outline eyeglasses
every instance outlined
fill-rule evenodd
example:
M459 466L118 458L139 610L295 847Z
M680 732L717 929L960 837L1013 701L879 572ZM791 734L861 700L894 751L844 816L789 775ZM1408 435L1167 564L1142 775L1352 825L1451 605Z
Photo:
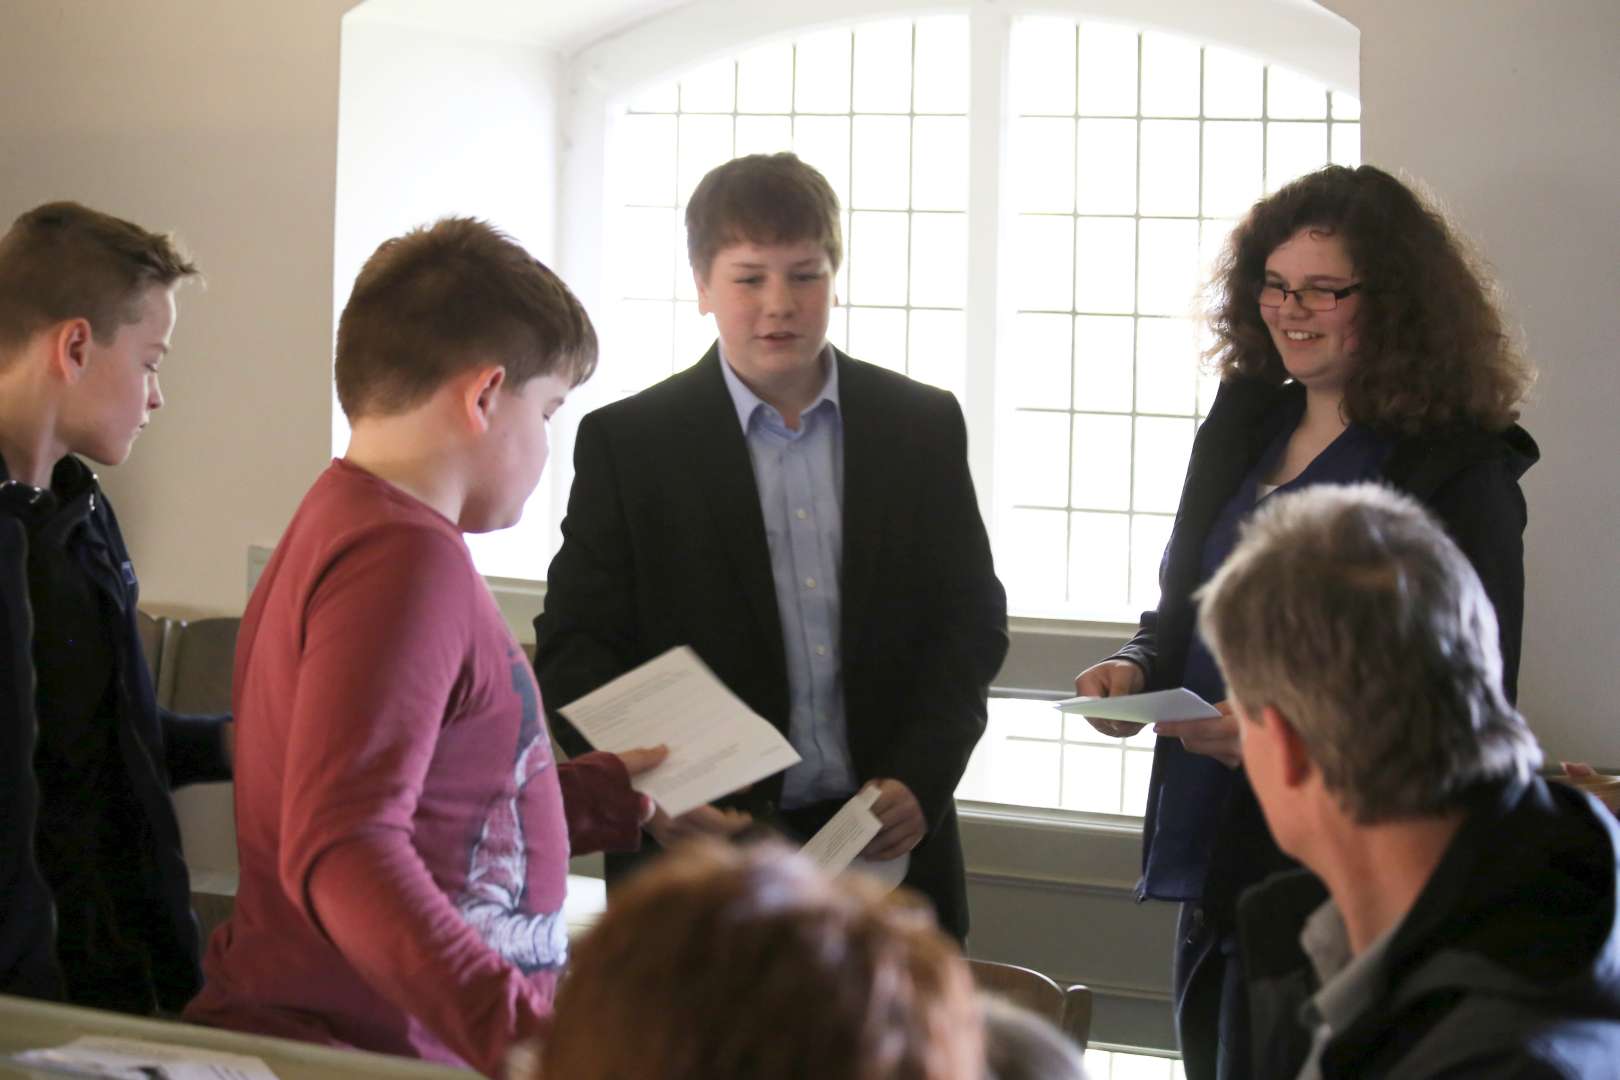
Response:
M1357 282L1339 289L1310 287L1299 289L1290 289L1276 284L1264 284L1258 290L1257 299L1260 306L1268 308L1279 308L1285 304L1289 295L1295 296L1306 311L1323 312L1335 310L1339 301L1360 291L1364 283Z

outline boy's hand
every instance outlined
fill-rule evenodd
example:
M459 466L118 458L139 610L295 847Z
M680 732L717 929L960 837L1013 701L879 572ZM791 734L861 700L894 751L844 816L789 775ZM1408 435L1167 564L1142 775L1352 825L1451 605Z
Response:
M880 792L870 811L882 822L882 828L861 853L863 858L881 861L898 857L914 848L924 836L926 829L926 819L916 797L904 783L895 779L882 779L873 782Z
M692 836L707 835L725 838L735 835L751 825L753 818L747 813L740 810L704 805L696 808L679 817L672 818L659 808L643 825L660 845L668 847Z
M631 778L652 770L668 757L668 746L660 745L655 747L633 749L625 751L617 755ZM655 802L650 796L641 793L638 824L645 826L658 812Z

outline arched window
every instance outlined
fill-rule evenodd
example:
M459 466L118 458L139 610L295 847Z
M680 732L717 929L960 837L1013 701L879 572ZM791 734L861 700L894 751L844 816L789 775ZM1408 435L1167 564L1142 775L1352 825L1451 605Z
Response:
M685 200L705 171L736 155L790 148L827 175L843 204L846 253L829 337L841 349L957 393L969 420L975 476L1014 615L1123 624L1157 603L1157 576L1194 433L1213 396L1213 381L1200 371L1197 290L1234 221L1256 198L1327 162L1360 163L1359 104L1353 94L1238 48L1117 21L1032 15L992 23L962 14L891 18L773 38L604 98L610 114L601 182L606 257L602 258L604 358L595 395L630 394L696 361L714 340L713 324L697 312L682 223ZM1000 699L959 793L964 798L1089 812L1139 814L1145 798L1153 737L1109 740L1040 701ZM973 74L1000 85L974 90Z

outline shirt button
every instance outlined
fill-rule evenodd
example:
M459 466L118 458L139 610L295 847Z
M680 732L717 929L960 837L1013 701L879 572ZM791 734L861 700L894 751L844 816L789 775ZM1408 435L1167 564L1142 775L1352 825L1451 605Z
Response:
M796 511L796 518L802 521L808 519L809 515L808 510L801 508Z
M828 652L828 647L825 645L817 645L815 651L818 656L825 657Z
M804 579L804 584L807 589L815 589L817 585L816 579L813 577L808 577Z

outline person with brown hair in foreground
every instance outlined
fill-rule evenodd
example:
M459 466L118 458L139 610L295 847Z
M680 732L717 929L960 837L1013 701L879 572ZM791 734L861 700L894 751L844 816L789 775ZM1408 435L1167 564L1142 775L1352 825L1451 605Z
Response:
M544 1077L590 1080L633 1077L637 1080L980 1080L984 1065L980 1010L966 963L924 908L854 876L830 881L805 859L772 842L740 849L699 838L650 866L617 891L605 917L578 946L556 1001L555 1025L541 1053Z

